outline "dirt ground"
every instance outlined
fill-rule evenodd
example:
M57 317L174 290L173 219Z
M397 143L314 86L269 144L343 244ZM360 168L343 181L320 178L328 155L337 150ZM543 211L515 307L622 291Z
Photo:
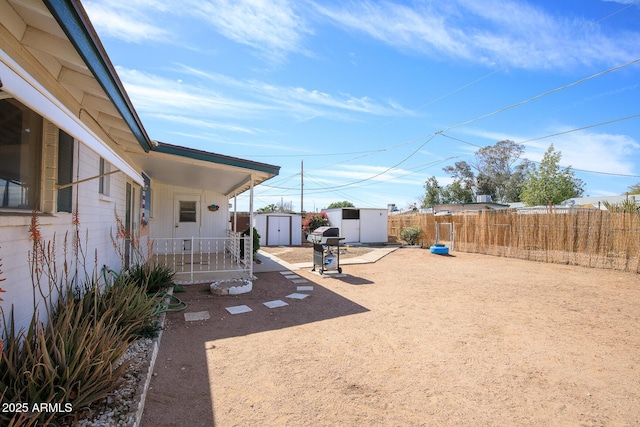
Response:
M267 247L262 247L261 250L277 257L291 264L300 263L307 263L313 261L313 250L311 244L306 244L302 246L289 246ZM357 257L371 252L374 249L364 246L344 246L340 245L340 255L341 259L347 259Z
M305 269L294 272L309 282L299 285L278 272L259 274L251 294L213 298L202 285L193 285L180 295L189 305L188 312L209 311L211 319L186 323L183 312L169 314L144 411L142 427L175 426L430 426L451 425L496 426L640 426L640 276L636 274L541 263L465 253L437 256L424 249L401 248L373 264L344 265L344 277L320 276ZM301 285L314 286L302 300L287 298ZM231 315L224 308L246 304L254 311ZM262 302L284 300L288 306L269 309Z

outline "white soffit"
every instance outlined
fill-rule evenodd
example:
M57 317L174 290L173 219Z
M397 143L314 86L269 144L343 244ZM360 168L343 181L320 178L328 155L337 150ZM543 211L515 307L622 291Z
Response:
M4 51L0 49L0 81L2 85L1 89L14 97L27 106L52 122L95 152L139 184L144 186L144 181L139 173L87 127L80 119L76 117L50 93L7 55Z

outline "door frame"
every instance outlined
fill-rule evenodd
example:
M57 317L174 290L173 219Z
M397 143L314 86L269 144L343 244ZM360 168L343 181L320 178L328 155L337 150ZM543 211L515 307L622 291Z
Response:
M292 217L288 215L267 215L266 220L266 233L265 240L266 246L269 246L270 241L269 240L269 225L270 219L271 217L284 218L288 219L288 227L289 231L288 236L288 245L291 246L292 244Z
M202 198L200 193L174 193L172 206L173 212L173 220L172 227L173 225L172 236L175 238L183 238L191 242L191 238L194 237L199 238L201 233L202 225ZM197 231L192 232L190 236L184 236L179 234L179 217L180 213L179 204L180 201L196 201L196 219L195 223L197 226ZM183 246L183 250L191 250L189 242L189 247Z

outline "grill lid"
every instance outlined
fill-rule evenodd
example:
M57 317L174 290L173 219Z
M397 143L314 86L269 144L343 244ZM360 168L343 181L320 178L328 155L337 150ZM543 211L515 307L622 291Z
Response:
M340 228L336 227L322 226L324 227L319 227L314 230L311 234L311 235L321 237L339 237L339 229Z

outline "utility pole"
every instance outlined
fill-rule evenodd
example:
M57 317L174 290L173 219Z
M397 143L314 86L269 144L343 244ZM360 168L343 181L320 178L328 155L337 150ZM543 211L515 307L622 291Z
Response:
M301 214L304 214L304 169L303 160L301 160L301 207Z

